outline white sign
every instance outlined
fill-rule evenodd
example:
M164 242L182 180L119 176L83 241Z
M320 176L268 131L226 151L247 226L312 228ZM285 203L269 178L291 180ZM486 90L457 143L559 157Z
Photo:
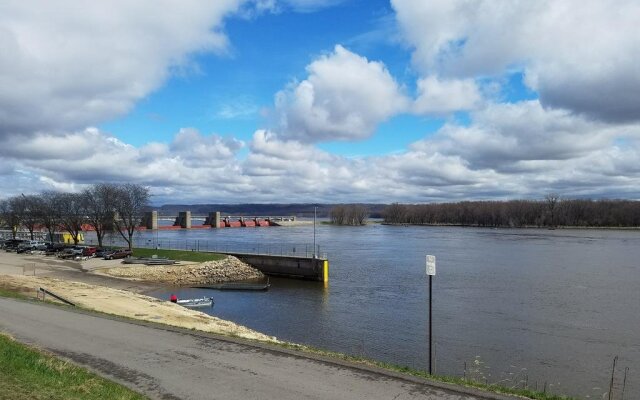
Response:
M435 276L436 272L436 257L433 255L427 255L426 258L426 271L427 275Z

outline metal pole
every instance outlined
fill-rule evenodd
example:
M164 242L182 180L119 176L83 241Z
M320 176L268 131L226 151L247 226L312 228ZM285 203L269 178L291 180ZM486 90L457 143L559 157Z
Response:
M432 280L433 276L429 274L429 374L432 375L432 365L433 367L432 358L432 348L433 344L432 325Z
M608 396L608 400L611 400L612 396L614 381L616 364L618 359L618 356L615 356L613 360L613 364L611 377L609 391Z
M316 256L316 223L317 211L317 207L314 207L314 216L313 235L313 245L314 243L313 257L315 260Z

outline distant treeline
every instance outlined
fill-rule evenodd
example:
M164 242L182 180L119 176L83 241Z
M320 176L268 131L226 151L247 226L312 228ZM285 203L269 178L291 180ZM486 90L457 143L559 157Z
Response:
M558 226L581 227L640 227L640 202L625 200L562 200L555 196L548 196L542 201L519 200L507 201L467 201L455 203L425 204L408 205L395 203L386 207L383 213L385 223L441 225L454 225L488 227L554 227Z

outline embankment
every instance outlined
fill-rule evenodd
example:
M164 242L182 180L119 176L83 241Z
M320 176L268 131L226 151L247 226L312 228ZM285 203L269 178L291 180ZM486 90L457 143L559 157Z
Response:
M164 284L176 286L183 286L202 285L262 278L265 277L260 271L232 256L228 256L224 259L217 261L209 261L201 263L190 263L174 265L149 266L133 264L121 264L117 266L96 270L92 272L119 278Z
M276 338L255 331L241 325L212 316L166 301L124 290L39 276L0 275L0 286L9 289L20 292L31 297L35 297L37 288L43 287L52 292L62 296L82 308L120 316L201 331L271 342L278 342Z

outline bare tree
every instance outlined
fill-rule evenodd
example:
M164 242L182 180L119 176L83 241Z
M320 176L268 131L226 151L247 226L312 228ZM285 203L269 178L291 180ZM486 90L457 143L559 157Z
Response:
M365 225L368 217L369 213L366 207L362 205L358 204L353 204L348 206L348 223L355 226L360 225Z
M338 225L364 225L369 215L369 212L365 206L357 204L351 204L347 205L337 205L332 208L330 212L330 215L332 223Z
M547 209L550 215L550 224L553 228L555 225L555 213L556 209L559 199L559 195L555 193L550 193L545 196L546 206L547 204Z
M116 215L114 219L114 224L117 230L127 243L131 250L133 246L133 236L137 227L139 227L144 216L144 213L148 207L149 197L149 189L143 186L136 184L124 184L117 187L115 202L115 209Z
M330 218L332 223L336 225L343 225L345 222L346 214L346 210L344 205L335 205L330 211Z
M26 195L22 194L19 200L21 201L23 215L22 220L22 224L29 231L31 240L34 240L34 232L37 227L42 225L42 199L37 195Z
M407 207L398 203L393 203L385 208L383 212L384 221L388 223L406 223L406 219Z
M113 230L115 209L118 192L118 186L113 184L101 183L93 186L83 191L82 195L84 199L87 223L93 227L96 233L99 248L103 246L103 239L106 233Z
M4 225L11 229L13 238L16 239L17 230L21 222L18 214L14 213L12 206L12 198L0 201L0 221Z
M20 196L15 196L8 199L8 206L5 212L6 217L9 224L12 230L12 235L15 240L17 232L22 224L24 218L25 210L25 203L24 199Z
M74 244L78 244L80 239L80 233L82 230L82 226L86 221L84 199L82 195L78 193L62 193L59 198L56 204L60 218L60 224L62 228L70 234Z
M41 200L40 204L42 208L41 214L42 222L48 232L50 242L55 242L55 234L60 228L62 207L60 203L62 201L65 195L57 192L45 191L40 196Z

